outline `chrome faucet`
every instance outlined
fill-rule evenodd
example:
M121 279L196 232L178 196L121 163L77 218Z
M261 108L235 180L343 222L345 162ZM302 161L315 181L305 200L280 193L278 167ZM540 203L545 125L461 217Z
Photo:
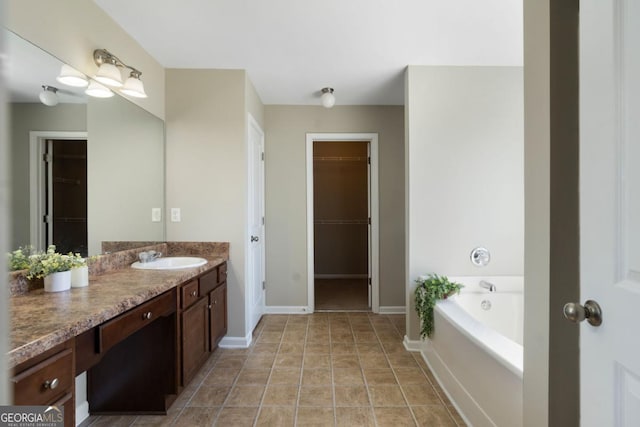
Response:
M145 263L154 261L161 257L163 253L152 250L149 251L138 253L138 257L141 263Z
M496 292L497 290L496 286L494 284L484 280L482 280L479 282L479 286L482 288L489 290L489 292Z

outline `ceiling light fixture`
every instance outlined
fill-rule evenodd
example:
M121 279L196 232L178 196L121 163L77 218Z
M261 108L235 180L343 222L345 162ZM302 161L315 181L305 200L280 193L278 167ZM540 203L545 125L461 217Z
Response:
M39 98L42 103L47 106L54 106L60 102L56 93L58 89L52 86L42 85L43 91L39 94Z
M91 81L85 91L87 95L98 98L108 98L114 96L114 93L110 89L95 81Z
M321 98L322 105L326 108L331 108L334 106L335 102L335 96L333 95L334 89L329 87L326 87L321 90L322 93Z
M72 67L66 64L63 64L59 75L56 80L59 82L68 86L77 87L84 87L88 86L88 80L86 76Z
M126 64L105 49L98 49L93 52L94 61L99 68L95 78L98 82L117 88L123 88L119 90L126 95L139 98L147 98L143 84L140 78L142 73L134 67ZM120 68L126 68L130 70L130 75L123 85Z

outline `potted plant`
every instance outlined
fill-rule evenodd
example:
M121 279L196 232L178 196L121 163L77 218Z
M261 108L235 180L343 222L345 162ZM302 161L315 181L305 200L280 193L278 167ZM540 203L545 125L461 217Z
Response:
M27 279L44 278L44 290L47 292L58 292L70 289L71 279L71 270L78 262L79 255L57 253L55 245L50 245L46 252L36 254L29 256L29 266L27 275Z
M29 245L24 247L20 247L16 250L12 252L8 253L8 266L10 271L25 270L29 268L29 264L30 262L29 257L34 254L34 248Z
M417 286L415 292L415 309L421 321L421 336L423 339L432 335L434 326L434 315L433 313L437 300L446 298L454 294L459 292L463 285L455 282L451 282L446 276L439 276L435 274L431 274L425 277L421 277L416 280Z
M73 266L71 270L71 287L75 288L88 286L88 269L87 260L83 258L78 254L69 254L73 256Z

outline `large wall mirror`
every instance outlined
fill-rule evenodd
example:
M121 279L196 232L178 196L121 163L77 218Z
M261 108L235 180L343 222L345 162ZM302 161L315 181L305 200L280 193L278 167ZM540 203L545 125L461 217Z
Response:
M96 98L85 95L84 88L73 88L56 81L63 64L56 58L13 33L3 29L9 58L7 70L11 181L12 233L10 240L12 249L29 244L41 249L55 243L63 253L70 250L88 255L100 254L102 241L165 241L164 205L164 124L162 120L117 94L110 98ZM45 96L41 101L42 85L57 88L53 103Z

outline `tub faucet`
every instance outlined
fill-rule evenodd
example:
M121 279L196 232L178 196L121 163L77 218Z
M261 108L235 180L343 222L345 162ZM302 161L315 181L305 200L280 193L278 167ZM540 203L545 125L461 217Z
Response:
M137 254L141 263L145 263L154 261L161 257L163 253L152 250L148 251Z
M479 282L479 286L482 288L489 290L489 292L496 292L497 290L496 286L494 284L484 280L482 280Z

